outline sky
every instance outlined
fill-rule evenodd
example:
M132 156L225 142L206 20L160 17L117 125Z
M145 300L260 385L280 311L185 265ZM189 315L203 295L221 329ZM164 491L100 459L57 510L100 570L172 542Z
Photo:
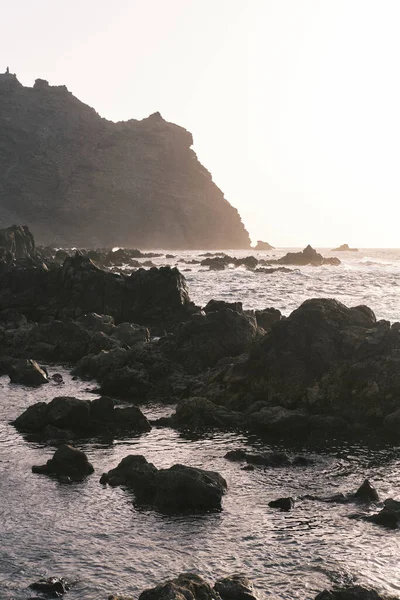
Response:
M237 208L253 241L262 239L278 247L298 246L333 247L343 243L358 247L400 247L400 3L396 0L114 0L14 0L1 0L0 73L8 66L24 85L33 85L35 78L47 79L52 85L64 84L80 99L95 108L100 115L114 121L143 118L158 110L167 121L175 122L193 133L195 151L231 204Z

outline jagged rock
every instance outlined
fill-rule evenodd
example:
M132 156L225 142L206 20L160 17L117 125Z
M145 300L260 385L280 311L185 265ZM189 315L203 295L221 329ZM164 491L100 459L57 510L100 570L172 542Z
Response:
M41 579L29 585L30 588L36 591L38 591L44 594L58 597L62 595L70 589L70 584L63 578L50 577L46 579Z
M43 315L51 315L60 319L77 318L87 313L96 313L110 315L119 323L157 324L161 326L187 318L193 310L193 304L190 300L185 278L176 268L163 267L146 270L140 269L129 276L103 271L95 266L92 261L78 251L74 256L67 257L62 266L56 265L50 269L33 266L27 268L20 266L10 267L0 278L0 310L15 309L34 321L38 321Z
M13 362L8 373L10 378L11 383L16 383L32 387L36 387L49 382L49 380L44 370L33 360L27 359L29 360L21 360Z
M219 594L222 600L257 600L253 584L251 582L246 576L239 574L233 574L233 575L217 580L214 586L214 590Z
M135 494L138 502L143 502L153 505L161 511L213 510L221 508L221 499L227 488L226 481L218 473L177 464L167 469L158 469L141 455L131 455L124 458L117 467L102 475L100 483L113 485L124 485L131 489Z
M33 257L35 253L35 242L32 234L27 226L22 226L12 225L12 226L4 229L0 229L0 247L11 254L15 259L19 259L29 257Z
M120 408L116 407L113 399L104 396L93 401L76 399L78 398L61 396L55 398L48 404L40 402L28 407L13 423L17 430L24 432L41 434L45 437L54 437L54 430L47 428L50 426L67 431L67 435L74 434L84 435L123 430L135 432L146 432L152 429L148 421L139 408L135 407Z
M287 512L294 508L295 502L293 498L289 497L284 497L286 498L280 498L276 500L271 501L267 504L272 508L278 508L283 511Z
M45 474L59 476L68 476L75 479L79 479L94 472L94 468L89 462L85 453L67 444L62 444L56 451L52 458L47 461L46 465L32 467L32 473Z
M256 246L253 248L258 251L271 250L275 248L272 246L267 242L260 240L258 240Z
M319 593L315 598L315 600L385 600L382 596L378 595L378 593L373 590L368 589L360 586L353 586L355 587L342 588L329 591L325 590Z
M124 122L115 123L102 118L91 108L78 100L63 86L52 86L38 81L33 88L24 87L15 79L0 79L0 107L3 150L0 169L3 174L1 210L4 219L29 223L39 243L65 247L124 246L136 245L156 248L249 248L250 240L237 212L226 200L209 173L200 163L191 147L193 143L192 135L183 128L165 121L158 112L140 121L134 119Z
M356 492L354 498L362 502L379 502L379 496L377 492L375 487L370 483L368 479L366 479Z

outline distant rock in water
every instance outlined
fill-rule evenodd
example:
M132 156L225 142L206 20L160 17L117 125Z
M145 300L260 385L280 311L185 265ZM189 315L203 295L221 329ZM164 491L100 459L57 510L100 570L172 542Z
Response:
M347 245L349 244L342 244L342 245L338 247L333 249L332 251L347 251L358 252L358 248L351 248Z
M270 243L264 241L258 240L256 245L254 248L254 249L259 251L266 250L271 250L275 248L269 244Z
M289 252L283 257L275 261L280 264L304 266L307 265L319 266L324 265L330 265L337 266L341 264L341 261L335 257L331 257L325 258L319 253L309 245L301 252Z
M0 226L27 223L39 244L70 247L129 246L195 249L250 248L250 239L237 211L230 205L206 168L201 165L191 147L193 143L192 135L182 127L165 121L158 112L145 119L114 123L100 117L97 112L74 97L65 86L51 86L44 80L38 79L32 88L22 86L14 75L7 73L0 76L0 222Z

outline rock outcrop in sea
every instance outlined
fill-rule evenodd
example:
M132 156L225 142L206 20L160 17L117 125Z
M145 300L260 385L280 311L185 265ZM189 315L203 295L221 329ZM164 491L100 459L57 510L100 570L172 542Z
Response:
M45 80L37 79L33 88L23 86L13 74L5 73L0 78L0 226L27 223L38 243L72 247L129 246L196 249L201 248L250 248L250 240L238 213L228 202L192 149L193 136L184 128L164 120L158 112L145 119L114 123L100 117L95 110L77 99L63 86L50 86Z

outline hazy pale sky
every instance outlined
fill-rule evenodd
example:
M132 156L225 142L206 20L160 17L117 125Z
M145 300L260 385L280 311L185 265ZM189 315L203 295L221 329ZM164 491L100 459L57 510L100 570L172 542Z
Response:
M53 84L65 84L76 96L96 109L103 116L114 121L145 117L158 110L166 120L178 123L194 133L194 149L228 199L239 211L252 239L264 239L277 246L334 246L345 242L360 247L400 247L400 1L394 0L129 0L1 0L0 72L8 66L24 85L31 85L38 76Z

